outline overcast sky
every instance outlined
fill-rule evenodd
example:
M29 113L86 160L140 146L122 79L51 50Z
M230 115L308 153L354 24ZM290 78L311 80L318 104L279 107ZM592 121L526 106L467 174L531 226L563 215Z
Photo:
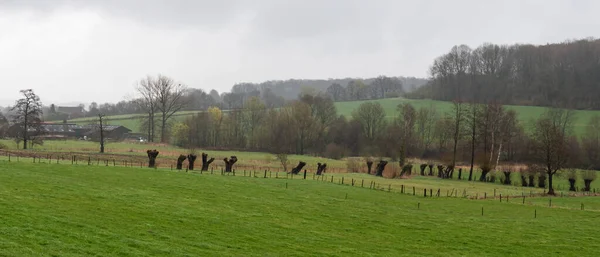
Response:
M273 0L222 0L216 1L188 0L79 0L0 0L0 105L12 105L20 89L33 88L45 103L96 102L118 101L133 93L135 82L146 75L162 73L193 87L209 90L228 91L236 82L259 82L276 79L309 78L370 77L380 75L425 77L429 66L434 58L446 52L454 45L463 43L475 47L484 42L504 44L561 42L567 39L597 37L600 30L600 1L590 0L562 1L542 0L538 1L426 0L301 0L295 1Z

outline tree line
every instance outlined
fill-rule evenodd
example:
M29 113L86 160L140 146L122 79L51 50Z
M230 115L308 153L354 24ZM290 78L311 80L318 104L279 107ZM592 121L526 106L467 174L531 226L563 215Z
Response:
M527 164L531 169L548 177L550 185L554 174L566 168L600 169L600 118L591 119L587 132L580 137L574 135L572 125L575 118L573 110L550 108L541 117L526 124L520 122L515 112L495 103L488 104L455 102L450 110L443 112L432 107L415 108L409 102L397 105L397 115L392 118L388 117L383 107L377 102L363 102L348 118L338 114L330 96L321 93L316 95L304 94L280 108L269 108L257 97L250 98L242 108L224 111L212 106L208 112L199 113L174 126L172 137L173 143L182 147L193 148L231 149L269 152L275 154L294 154L317 155L337 159L353 156L374 156L398 161L401 167L409 164L408 158L417 158L435 160L447 166L450 170L459 165L469 165L469 180L473 178L474 169L482 170L479 180L484 181L491 171L514 164Z
M434 60L430 68L431 80L427 85L413 93L411 97L423 97L447 101L459 100L472 102L485 103L492 101L504 104L546 106L556 106L580 109L600 109L600 102L595 99L600 93L598 72L600 68L600 39L585 39L537 46L528 44L500 45L486 43L474 49L466 45L456 45L447 53Z

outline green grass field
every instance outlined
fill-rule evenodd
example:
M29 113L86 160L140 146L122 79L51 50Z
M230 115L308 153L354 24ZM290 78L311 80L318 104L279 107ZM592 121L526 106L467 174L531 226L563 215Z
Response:
M400 191L403 186L412 194L412 187L421 194L423 189L439 191L441 196L452 193L462 196L463 193L469 197L500 196L516 196L545 193L545 189L520 187L520 176L517 172L511 175L512 186L501 185L500 180L504 175L500 173L495 174L498 178L496 183L483 183L476 181L467 182L468 174L468 167L463 167L462 180L458 180L458 170L454 174L453 179L441 180L436 177L418 176L419 172L418 167L422 160L411 160L414 164L413 171L415 175L408 179L387 179L400 172L398 164L394 162L387 165L384 174L385 178L379 178L366 174L366 166L363 160L359 158L360 169L362 173L348 173L347 160L335 160L312 156L290 155L289 160L288 171L300 161L307 162L306 170L310 173L315 171L318 163L327 163L328 167L326 179L330 181L332 175L338 184L343 176L346 184L361 181L373 181L383 188L389 188L393 191ZM107 143L105 154L98 154L98 142L72 140L66 141L56 141L48 140L42 145L26 151L18 150L15 143L9 140L0 140L0 144L8 146L8 151L14 152L12 159L14 162L16 153L22 155L23 162L32 162L32 158L24 160L23 157L32 157L42 158L42 162L48 162L48 158L55 161L59 155L64 163L68 163L72 156L76 156L79 164L86 165L90 160L94 165L105 164L107 160L112 165L146 165L147 160L146 149L157 149L160 153L157 162L160 168L169 169L175 166L177 157L182 154L187 155L191 150L163 144L146 144L126 142ZM216 160L210 166L216 171L220 171L224 166L222 159L234 155L240 160L233 167L240 173L244 172L268 170L270 172L283 171L281 163L275 159L274 155L262 152L218 151L210 150L197 150L197 155L204 151ZM554 188L567 196L569 184L567 179L562 173L554 178ZM590 185L600 193L600 183L597 179ZM481 175L480 171L477 167L474 171L474 181ZM583 188L583 182L580 176L575 185L579 188ZM7 153L0 153L0 160L8 160Z
M576 208L505 202L444 197L429 198L334 184L310 179L271 179L175 172L164 170L116 167L78 166L55 164L11 163L0 160L0 255L5 256L598 256L596 220L599 212L592 210L579 210L579 199L584 199L588 205L599 204L597 198L560 198Z
M384 109L388 118L393 119L398 115L397 106L402 103L409 103L417 109L424 107L425 108L432 107L437 110L438 114L442 115L452 110L452 102L428 100L427 99L419 100L400 98L389 98L387 99L372 100L380 103ZM528 106L522 106L506 105L506 109L513 110L518 114L519 119L524 126L529 127L532 120L539 118L547 109L546 107ZM577 110L576 113L576 117L573 125L574 127L574 132L579 135L585 132L585 129L593 116L600 115L600 111ZM350 117L353 111L361 104L369 101L353 101L349 102L336 102L335 104L339 114Z

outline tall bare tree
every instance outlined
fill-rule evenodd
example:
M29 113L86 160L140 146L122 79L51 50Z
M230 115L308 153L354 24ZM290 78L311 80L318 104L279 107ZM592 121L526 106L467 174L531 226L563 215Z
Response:
M544 171L548 178L548 195L555 195L553 185L553 176L559 171L565 167L569 160L569 156L571 153L569 149L568 138L569 133L574 117L574 113L572 110L558 109L550 109L534 123L534 128L532 136L535 148L535 160L544 167Z
M471 160L468 181L472 181L474 165L475 161L476 144L477 136L477 128L480 110L480 105L475 103L471 103L468 108L469 110L466 116L466 121L469 128L471 148Z
M147 131L148 142L154 142L155 134L155 114L157 111L157 103L153 84L155 83L155 78L149 76L139 81L137 88L136 88L141 97L136 101L141 109L148 115L143 119L142 124L144 130L148 130Z
M170 118L177 112L183 109L187 104L183 96L186 88L184 85L174 83L173 79L159 74L153 81L152 85L152 89L155 99L156 107L160 115L161 142L164 143L168 141L168 127Z
M408 103L403 104L398 104L397 108L399 112L399 115L396 120L397 124L400 128L401 138L399 155L400 159L400 166L404 166L407 154L408 148L412 145L414 140L414 136L415 126L417 118L417 113L414 107Z
M32 133L35 133L36 131L40 131L41 126L42 108L42 104L39 97L34 93L32 89L20 90L20 92L24 97L18 100L17 99L15 106L10 110L14 112L12 116L12 120L15 125L19 126L19 135L23 142L23 149L27 149L27 143Z
M100 153L104 153L105 149L105 139L104 135L105 129L105 121L104 119L105 115L101 113L99 113L97 114L98 118L98 130L100 138Z
M465 118L466 106L464 103L459 100L453 102L453 107L451 117L454 124L453 125L452 135L453 141L453 147L452 168L456 167L456 160L458 143L461 138L461 134L462 130L463 122Z
M418 111L416 119L416 123L417 131L421 146L421 149L425 152L429 151L434 137L434 131L435 123L438 118L437 111L432 105L428 107L421 107Z
M361 104L357 109L352 112L352 116L354 120L358 121L362 126L364 135L366 139L372 141L376 139L384 129L386 124L385 116L386 116L385 112L382 106L377 102L367 102Z

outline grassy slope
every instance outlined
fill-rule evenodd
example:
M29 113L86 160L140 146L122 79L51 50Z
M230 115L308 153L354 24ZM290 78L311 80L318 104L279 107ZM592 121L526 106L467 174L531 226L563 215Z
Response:
M392 119L397 116L397 106L401 103L409 103L416 108L427 107L433 106L440 114L443 113L450 112L452 108L452 103L443 101L425 100L416 100L400 98L391 98L387 99L373 100L380 103L384 109L388 118ZM514 106L510 105L505 107L516 111L521 122L525 125L529 125L533 119L536 119L546 111L546 107L526 106ZM576 134L582 134L590 119L595 115L600 115L600 111L576 111L576 118L574 124L574 130ZM350 102L337 102L336 105L339 115L340 114L350 117L353 110L357 108L360 104L369 101L354 101Z
M133 168L72 166L66 165L14 164L0 162L0 255L39 256L132 256L412 256L598 256L600 252L596 245L596 220L598 212L473 200L446 198L426 198L335 185L316 181L264 179L213 175L189 174ZM538 217L532 218L536 208ZM486 213L481 216L482 206Z

